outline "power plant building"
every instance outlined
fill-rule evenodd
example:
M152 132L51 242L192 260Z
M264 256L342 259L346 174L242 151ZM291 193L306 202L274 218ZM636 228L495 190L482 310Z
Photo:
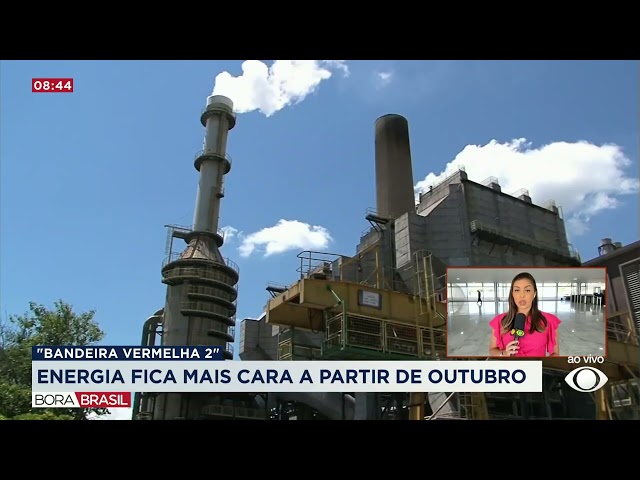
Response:
M581 259L568 241L561 209L552 201L536 206L525 189L511 194L502 192L498 179L491 177L479 183L470 179L462 168L415 197L408 121L396 114L379 117L374 128L375 148L376 208L364 214L369 227L362 235L353 255L300 252L298 275L287 285L271 285L264 315L258 320L244 319L239 328L239 353L241 360L273 360L366 359L446 360L446 267L451 266L581 266ZM563 357L544 359L544 392L533 394L357 393L283 393L248 396L237 395L181 394L139 395L135 418L164 419L168 418L359 419L407 419L444 418L467 419L514 418L611 418L611 391L602 388L597 399L571 390L562 379L572 367ZM223 175L231 168L226 153L227 132L236 123L230 99L211 96L201 122L206 126L205 149L195 162L201 176L193 229L174 229L168 241L171 245L175 236L185 239L188 247L163 267L163 281L168 285L166 306L149 319L151 323L161 325L163 345L223 345L229 356L235 321L237 270L218 253L224 239L217 231ZM618 322L622 333L609 336L610 353L603 368L612 383L630 385L639 374L638 325ZM153 331L145 327L143 343L153 342ZM627 406L637 413L638 398ZM626 289L639 288L628 282ZM638 315L637 305L630 315Z

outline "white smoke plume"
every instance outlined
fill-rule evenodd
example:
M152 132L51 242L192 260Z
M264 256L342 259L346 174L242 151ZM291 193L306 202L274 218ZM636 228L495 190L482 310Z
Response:
M345 60L275 60L270 67L258 60L247 60L242 63L242 74L236 77L225 71L216 76L212 95L223 95L231 99L234 104L234 110L238 113L245 113L257 110L269 117L286 106L295 104L300 102L317 89L321 82L331 78L334 71L341 71L344 76L349 76L349 70Z

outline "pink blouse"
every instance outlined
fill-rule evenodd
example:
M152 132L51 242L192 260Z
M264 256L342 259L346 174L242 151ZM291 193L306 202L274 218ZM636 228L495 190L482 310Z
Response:
M552 314L544 312L539 312L544 316L547 321L547 326L544 332L539 332L529 333L531 322L530 316L527 317L524 330L525 335L519 339L520 350L513 356L518 357L545 357L547 352L550 354L554 352L556 341L557 329L561 322L559 318ZM513 335L508 331L500 336L501 327L500 322L506 316L506 312L493 318L489 323L493 330L494 335L496 339L496 345L503 351L509 343L514 340Z

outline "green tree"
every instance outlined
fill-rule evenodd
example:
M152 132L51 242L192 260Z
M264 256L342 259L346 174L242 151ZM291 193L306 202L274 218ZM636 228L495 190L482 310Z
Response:
M5 418L18 420L45 419L69 419L84 420L91 411L100 415L108 413L108 409L32 409L31 404L31 350L33 346L44 345L66 345L83 346L93 344L103 339L105 334L94 320L95 310L75 314L71 305L61 300L54 302L54 308L50 309L31 301L29 305L30 311L23 315L11 315L7 323L0 325L0 419Z

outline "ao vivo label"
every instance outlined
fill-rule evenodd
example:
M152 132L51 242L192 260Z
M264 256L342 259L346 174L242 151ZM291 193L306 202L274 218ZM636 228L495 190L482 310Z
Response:
M131 392L34 392L32 395L32 408L126 408L131 407Z
M70 93L74 91L74 82L73 78L32 78L32 93Z
M577 364L581 363L588 364L604 364L604 356L596 356L590 355L588 356L569 356L566 361L571 364Z

